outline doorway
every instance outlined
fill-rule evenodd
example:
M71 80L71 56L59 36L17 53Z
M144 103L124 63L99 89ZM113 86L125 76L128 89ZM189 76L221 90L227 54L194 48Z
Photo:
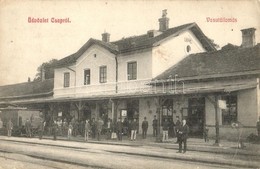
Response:
M205 123L205 99L204 97L202 98L190 98L188 102L188 111L187 124L189 125L190 129L190 135L192 136L199 137L203 137L203 130Z

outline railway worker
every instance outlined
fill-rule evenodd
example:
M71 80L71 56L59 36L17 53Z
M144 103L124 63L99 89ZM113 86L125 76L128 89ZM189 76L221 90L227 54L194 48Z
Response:
M181 153L182 151L182 142L184 145L183 153L185 153L187 149L187 141L189 130L189 128L187 124L186 125L186 121L187 120L183 119L182 124L179 130L180 139L179 142L179 151L177 152Z
M179 116L176 116L177 122L176 120L175 130L177 138L176 144L177 143L179 143L180 135L179 134L179 130L181 126L181 123L179 119Z
M76 136L74 137L78 136L79 132L79 124L78 120L75 120L73 124L73 136Z
M3 127L3 123L0 117L0 129L4 128Z
M46 121L42 120L41 121L38 128L39 136L40 141L41 140L44 132L45 122Z
M260 138L260 116L259 119L257 123L256 124L258 137Z
M131 125L131 141L136 140L136 136L138 125L137 120L136 122L136 118L135 117Z
M73 127L72 123L70 122L68 126L68 139L70 140L72 135Z
M58 119L57 121L58 129L58 133L57 131L58 135L62 135L62 119Z
M13 128L13 124L10 118L9 121L7 123L7 136L10 137L11 137Z
M94 139L96 136L96 123L95 118L92 118L91 124L91 128L92 138Z
M86 121L85 126L85 141L88 141L89 132L91 128L89 123L87 119Z
M162 140L163 142L168 141L168 138L169 124L167 117L163 122L162 124L163 136Z
M68 123L66 118L65 118L62 124L62 135L64 136L65 135L66 137L68 130Z
M146 139L148 127L148 120L147 122L146 117L144 117L144 121L142 123L142 133L143 139Z
M53 139L56 140L57 139L58 129L58 125L56 120L55 119L52 127L53 131Z
M29 119L27 119L25 125L26 135L27 137L31 137L31 121L30 123Z
M118 118L117 125L116 123L117 134L118 140L122 141L122 136L123 128L123 124L121 118Z
M157 124L158 126L158 121L156 117L156 115L154 115L154 119L152 124L153 128L153 136L156 137L157 137L157 132L158 128Z
M97 137L98 140L99 142L100 138L103 126L104 123L102 119L100 118L98 118L96 126L97 132Z
M111 132L112 128L112 123L110 118L108 118L107 124L107 128L106 132L107 136L107 139L110 139L111 138L111 134L112 130Z

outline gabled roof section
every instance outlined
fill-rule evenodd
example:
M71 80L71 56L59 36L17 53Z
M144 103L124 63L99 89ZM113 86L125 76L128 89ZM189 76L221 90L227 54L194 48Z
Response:
M204 34L201 30L196 23L190 23L186 24L168 29L160 34L160 35L153 37L149 37L148 34L144 34L139 36L135 36L127 38L124 38L120 40L113 42L112 43L118 46L120 53L124 53L129 52L136 50L148 48L153 47L155 43L156 44L160 43L163 40L171 36L176 36L183 32L188 30L192 31L201 43L204 48L208 51L214 51L216 50L214 46L211 42Z
M202 53L192 54L187 57L161 74L152 80L167 80L170 76L172 77L176 74L178 74L178 78L185 78L190 77L199 78L203 76L212 77L216 75L220 77L225 77L225 74L232 74L259 71L260 74L260 43L255 46L250 48L237 48L237 47L229 49L216 51L207 53L208 52Z
M216 50L214 46L211 41L207 38L201 30L196 23L189 23L183 25L171 28L166 30L162 32L161 31L159 35L153 37L149 37L148 34L146 34L124 38L120 40L112 42L104 42L99 40L93 39L92 38L80 48L77 52L58 61L54 66L55 67L61 67L70 65L74 64L77 60L91 45L95 44L100 46L108 50L112 53L116 54L121 53L125 53L143 49L150 48L161 43L163 40L172 36L177 36L181 33L188 30L192 31L193 33L198 39L207 52L214 51Z
M53 92L54 83L54 79L46 79L48 80L33 82L28 82L10 85L2 86L0 86L0 100L5 99L17 99L21 98L24 99L28 97L35 97L52 96Z
M79 57L91 46L95 44L100 46L106 49L112 53L115 54L119 53L118 52L118 47L115 45L111 43L109 43L94 39L91 38L75 53L68 56L58 61L54 66L56 68L70 65L76 62Z

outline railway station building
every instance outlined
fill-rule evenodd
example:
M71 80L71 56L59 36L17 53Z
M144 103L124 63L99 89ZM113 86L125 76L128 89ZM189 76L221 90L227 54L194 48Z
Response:
M126 118L130 120L137 119L140 132L142 122L145 116L149 123L148 134L152 134L152 121L155 115L161 120L168 119L176 121L176 117L186 120L191 129L190 135L196 137L202 137L204 127L209 127L209 137L215 137L216 119L220 129L220 136L229 139L237 137L237 133L232 124L237 123L243 131L241 135L245 137L257 131L255 125L260 113L260 94L259 90L260 64L260 44L255 43L255 29L251 28L242 30L242 46L227 45L220 50L216 50L215 46L202 31L196 23L191 23L169 28L169 19L165 13L159 19L159 30L149 30L145 34L121 39L117 41L110 42L110 34L106 32L102 34L102 40L90 39L76 52L58 61L55 66L54 79L44 79L44 70L42 74L42 81L10 85L0 87L0 105L3 107L10 104L39 110L48 119L55 119L60 118L70 120L74 118L80 121L100 117L106 122L109 118L115 121Z

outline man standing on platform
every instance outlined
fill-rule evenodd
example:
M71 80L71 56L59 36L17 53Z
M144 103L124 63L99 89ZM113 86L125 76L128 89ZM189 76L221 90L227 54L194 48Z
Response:
M40 141L41 140L44 132L45 122L46 121L42 120L41 121L38 127L39 137Z
M117 134L118 140L122 141L122 136L123 124L121 118L119 118L117 124L116 123Z
M3 127L3 123L0 117L0 129L4 128ZM0 112L1 114L1 110Z
M256 125L257 129L257 132L259 138L260 136L260 116L259 119Z
M29 119L27 119L25 125L26 133L27 137L31 137L31 121L30 123Z
M153 136L156 137L157 137L157 126L158 128L157 124L158 126L158 121L156 117L156 115L154 115L154 119L152 124L153 128Z
M163 135L162 142L168 141L168 135L169 127L169 123L167 118L165 118L164 122L162 124Z
M138 125L137 121L135 120L137 119L134 119L131 125L131 141L136 140L136 136Z
M99 142L100 140L100 138L103 126L104 123L102 119L100 118L98 118L96 127L97 129L97 138Z
M147 122L146 117L144 117L144 121L142 123L142 133L143 139L146 139L148 126L148 120Z
M181 153L182 151L182 142L184 145L183 153L185 153L187 150L187 141L189 130L189 128L187 124L186 125L186 120L184 119L180 128L179 131L180 138L179 143L179 151L177 152Z
M177 143L179 143L180 135L179 134L179 130L181 126L181 123L179 119L179 116L176 116L177 121L176 122L175 131L177 138L176 144Z
M11 137L13 128L13 124L10 118L9 121L7 123L7 133L8 137Z
M58 129L58 125L56 120L54 120L53 126L52 130L53 128L53 139L56 140L57 138Z
M89 120L86 120L85 127L85 141L88 141L88 138L90 129L90 125L88 121Z

